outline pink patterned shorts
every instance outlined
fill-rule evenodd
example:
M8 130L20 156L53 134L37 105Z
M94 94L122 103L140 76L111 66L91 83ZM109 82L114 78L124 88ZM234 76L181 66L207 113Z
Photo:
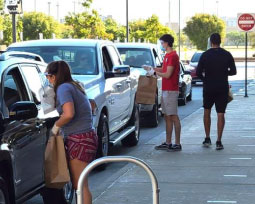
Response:
M84 162L89 163L93 161L95 159L97 151L98 143L98 139L97 135L93 129L92 131L84 133L78 134L73 134L68 136L65 141L65 145L68 159L73 160L73 159L77 159Z

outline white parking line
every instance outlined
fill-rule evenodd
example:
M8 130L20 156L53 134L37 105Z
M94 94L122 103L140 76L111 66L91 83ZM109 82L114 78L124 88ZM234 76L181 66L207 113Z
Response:
M251 160L253 158L228 158L231 160Z
M237 177L246 178L248 176L246 175L224 175L224 177Z
M238 202L236 201L207 201L207 203L217 203L230 204L235 204Z
M255 136L242 136L240 137L247 138L255 138Z
M240 147L255 147L255 145L237 145Z

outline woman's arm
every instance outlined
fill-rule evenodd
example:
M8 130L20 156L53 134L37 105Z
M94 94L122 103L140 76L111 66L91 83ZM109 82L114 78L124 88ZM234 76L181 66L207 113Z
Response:
M66 103L62 106L62 108L63 112L59 119L59 120L56 121L55 125L60 128L62 127L71 121L74 116L75 113L74 106L73 102L68 102Z

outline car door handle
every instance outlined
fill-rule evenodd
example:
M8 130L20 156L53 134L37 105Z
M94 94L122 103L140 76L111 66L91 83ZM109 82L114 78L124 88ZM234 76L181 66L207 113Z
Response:
M126 80L126 83L130 84L131 82L131 80Z
M123 86L121 85L123 84L120 83L116 84L117 89L118 88L121 88Z

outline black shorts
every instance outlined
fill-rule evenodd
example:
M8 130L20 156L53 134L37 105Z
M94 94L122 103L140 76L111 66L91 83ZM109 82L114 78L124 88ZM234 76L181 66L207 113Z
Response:
M203 95L203 107L206 109L211 109L215 103L215 105L217 113L225 113L227 107L228 101L228 92L204 92Z

